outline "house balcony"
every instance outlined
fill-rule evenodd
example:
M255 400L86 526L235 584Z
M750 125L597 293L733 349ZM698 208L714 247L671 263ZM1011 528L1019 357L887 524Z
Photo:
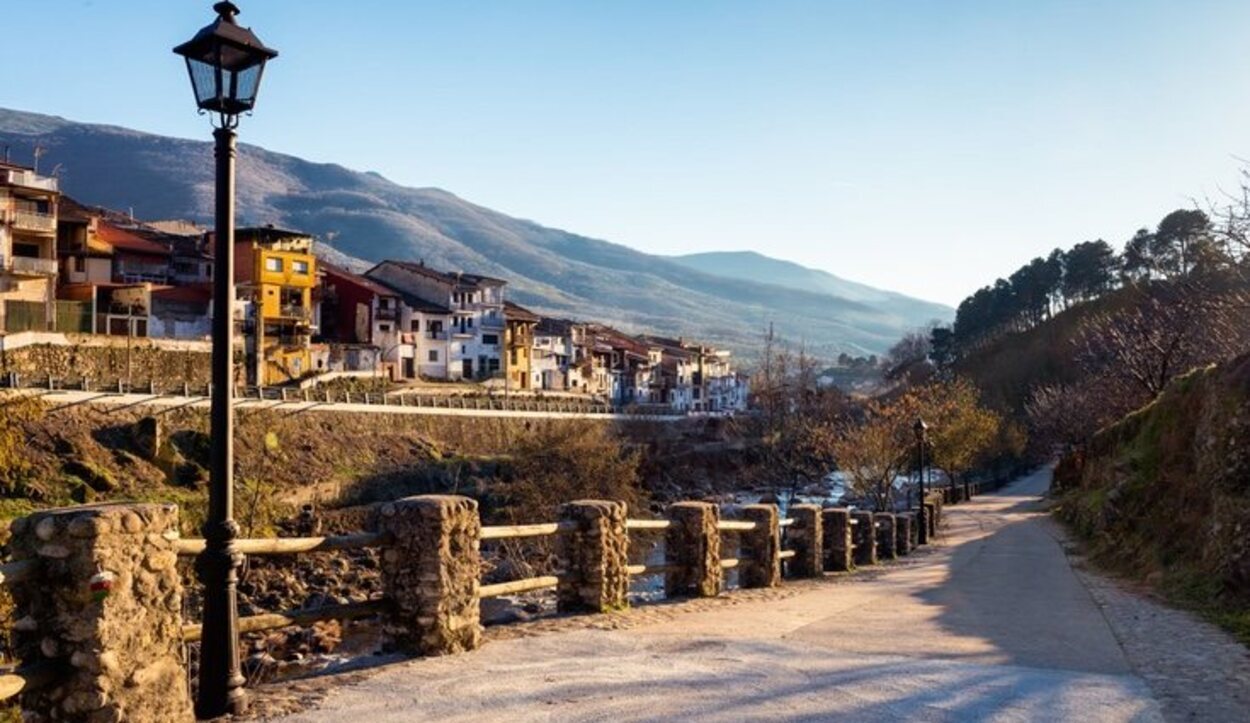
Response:
M59 193L58 180L54 177L46 177L27 170L10 170L0 173L0 178L4 178L8 185L53 193Z
M393 321L397 320L399 316L399 312L397 309L389 308L378 308L376 314L376 319L382 321Z
M52 214L30 211L16 211L10 216L14 230L43 234L55 234L57 226L56 216Z
M20 256L0 256L0 269L15 275L36 277L47 276L56 276L58 272L58 262L54 259L48 259Z

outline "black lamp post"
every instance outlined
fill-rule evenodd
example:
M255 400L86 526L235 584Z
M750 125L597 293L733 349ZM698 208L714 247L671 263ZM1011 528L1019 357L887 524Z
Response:
M918 417L913 426L917 444L917 465L919 485L918 490L918 516L917 523L919 527L918 544L928 544L928 527L926 509L925 465L925 450L928 425L922 418Z
M201 720L242 713L246 707L239 661L236 590L242 557L234 547L239 528L233 517L233 363L235 135L239 115L252 111L265 64L277 55L249 30L236 24L237 6L230 2L218 2L212 7L219 17L173 51L185 58L199 111L213 115L216 165L215 242L212 337L211 460L208 513L203 532L207 545L195 564L204 589L203 629L196 714Z

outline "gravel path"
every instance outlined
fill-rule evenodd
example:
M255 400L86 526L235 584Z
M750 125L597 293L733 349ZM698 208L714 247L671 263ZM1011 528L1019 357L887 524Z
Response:
M287 695L316 700L315 708L280 719L292 723L319 721L638 720L787 720L1072 721L1246 720L1246 650L1221 632L1082 570L1038 501L1050 482L1048 473L1038 473L998 493L952 509L938 543L900 562L861 573L683 603L643 606L618 615L565 617L488 629L488 645L469 655L399 662L345 678L322 678L287 688Z

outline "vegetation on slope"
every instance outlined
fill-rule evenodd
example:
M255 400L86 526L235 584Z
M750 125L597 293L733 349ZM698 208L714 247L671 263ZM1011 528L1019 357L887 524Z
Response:
M1226 364L1197 370L1175 381L1156 401L1097 434L1088 446L1068 456L1058 468L1055 480L1061 491L1059 514L1089 541L1096 559L1128 575L1157 585L1171 600L1206 612L1250 643L1250 354Z

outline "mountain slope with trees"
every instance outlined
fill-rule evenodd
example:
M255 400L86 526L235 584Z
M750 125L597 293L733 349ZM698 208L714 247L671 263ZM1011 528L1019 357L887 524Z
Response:
M632 330L696 337L743 352L757 349L761 332L771 320L790 337L803 338L811 350L832 356L840 352L880 353L907 330L930 322L943 309L917 302L919 311L895 301L885 304L763 282L729 278L611 243L554 229L478 206L437 188L405 188L373 173L363 173L243 145L239 157L238 221L242 224L274 224L308 231L339 252L371 262L389 258L423 260L435 267L476 272L508 279L511 298L547 314L600 320ZM60 176L64 191L84 202L126 211L148 220L183 218L206 224L211 219L213 186L210 143L157 136L117 127L74 123L60 118L0 109L0 140L9 146L14 160L31 160L35 146L41 148L40 169Z

